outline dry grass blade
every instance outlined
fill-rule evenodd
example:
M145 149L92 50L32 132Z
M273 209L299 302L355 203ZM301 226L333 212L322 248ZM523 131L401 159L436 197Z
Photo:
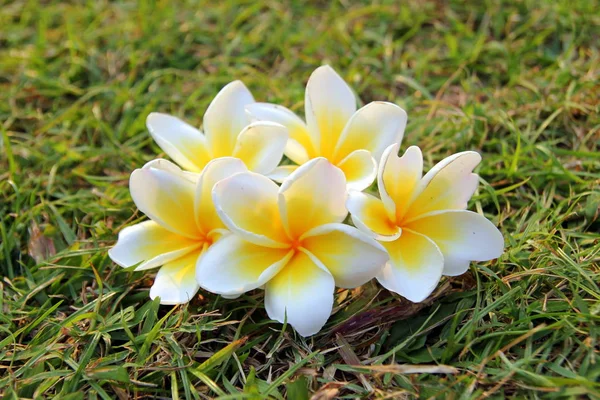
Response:
M390 365L385 365L363 366L359 367L379 374L389 373L396 374L455 374L459 373L459 369L446 365L423 365L394 364Z
M345 338L339 334L336 334L336 341L338 345L338 351L346 364L356 366L361 366L362 364L359 359L355 352L353 351L351 346ZM373 390L373 386L363 374L359 373L355 374L365 389L370 392Z

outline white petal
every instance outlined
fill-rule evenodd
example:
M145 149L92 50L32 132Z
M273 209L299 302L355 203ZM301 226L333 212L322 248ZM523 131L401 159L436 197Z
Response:
M316 158L301 166L290 175L283 183L279 190L279 207L284 226L290 238L296 239L312 228L328 223L342 222L348 214L345 206L346 194L346 188L345 179L342 171L323 158Z
M195 184L184 177L166 170L152 168L136 169L130 176L130 190L132 198L139 209L151 219L170 231L189 238L201 238L200 233L195 223L194 212L194 200Z
M246 172L247 169L242 160L230 157L223 157L210 161L203 171L200 178L197 182L194 203L195 217L198 228L206 235L216 229L224 229L225 227L217 213L213 203L212 191L216 183L226 178L241 172Z
M378 240L387 241L391 241L395 240L400 236L401 232L400 228L389 217L384 206L383 202L372 195L357 191L350 191L348 197L346 204L351 215L354 225L362 231L374 237Z
M241 81L234 81L225 86L217 95L210 104L204 116L204 129L211 152L214 157L232 156L238 136L244 127L249 124L250 120L246 114L245 107L255 101L251 93Z
M284 165L276 168L270 173L265 175L276 182L281 183L287 178L288 178L290 174L295 171L298 167L299 166L291 165Z
M146 163L141 169L157 169L164 170L171 173L181 176L194 183L196 183L200 177L200 173L191 172L183 170L175 164L165 159L155 159Z
M168 160L164 159L155 159L146 163L141 169L153 169L151 168L162 170L178 175L183 175L183 170L178 166L172 162Z
M474 212L463 210L450 210L433 212L410 223L406 227L428 237L436 243L444 255L454 259L477 261L487 261L498 257L503 253L504 241L502 234L491 222L484 217Z
M152 112L148 116L146 122L147 127L152 137L162 150L177 163L182 167L190 171L199 172L211 158L206 143L206 138L200 131L176 117L165 114Z
M135 270L143 270L157 267L182 256L199 248L202 246L202 242L196 240L192 240L171 232L152 221L146 221L141 223L131 226L125 228L119 232L118 240L114 247L109 250L108 254L113 261L122 267L126 268L141 263Z
M467 151L448 157L437 164L427 173L419 183L411 204L404 218L408 221L430 212L438 210L466 209L469 200L478 186L478 175L471 172L481 162L481 157L477 152Z
M196 271L196 279L204 289L218 294L230 296L240 294L258 288L263 285L285 266L294 252L288 249L277 249L259 246L246 241L235 235L229 235L211 246L198 263Z
M336 286L347 288L354 288L363 284L374 278L381 270L389 258L385 248L372 238L354 228L347 225L334 223L320 226L306 233L301 240L302 247L308 251L307 255L316 257L328 270L334 277Z
M273 278L267 282L265 289L265 307L269 317L282 323L286 320L301 335L305 337L317 333L325 324L331 313L333 304L334 280L332 276L314 263L309 257L299 251L286 266Z
M280 162L283 156L283 152L288 140L288 131L284 126L276 123L263 121L265 122L255 122L245 127L239 135L233 155L243 161L247 166L249 170L262 174L267 174L274 170Z
M380 163L378 173L378 186L381 198L389 217L396 222L401 222L406 212L412 201L422 176L423 162L421 150L416 146L412 146L408 148L402 157L398 157L399 144L394 144L385 150Z
M389 253L391 259L377 278L382 285L389 290L399 294L413 302L421 302L429 296L438 284L442 274L444 260L442 254L434 242L425 236L405 229L399 239L395 241L382 243Z
M296 163L301 165L317 155L306 125L297 115L288 109L278 105L267 103L254 103L245 107L252 119L263 121L271 121L282 124L288 129L290 138L285 150L285 155Z
M213 199L218 215L226 226L232 231L249 241L258 245L279 248L289 248L288 239L283 228L278 206L278 187L275 183L265 176L250 172L243 172L218 182L213 189Z
M327 64L316 69L311 75L307 84L305 98L305 113L309 132L319 154L328 158L332 157L339 138L346 124L356 110L356 99L352 91L342 78Z
M459 257L456 257L451 253L444 255L444 266L442 274L446 276L458 276L463 274L468 271L471 261L467 259L463 259Z
M308 152L304 146L299 143L296 139L289 138L287 142L285 147L284 154L291 160L297 164L301 165L306 162L311 158Z
M368 150L356 150L343 159L337 166L343 171L346 178L348 190L354 190L361 191L369 187L375 179L377 175L377 163Z
M166 264L161 267L150 290L150 299L160 297L160 304L167 305L184 304L190 301L199 290L199 286L195 279L195 268L198 258L201 257L201 252L197 251L177 259Z
M376 101L368 104L357 111L351 118L346 126L336 147L335 159L342 159L355 150L360 149L368 150L376 160L380 160L385 149L389 146L396 143L399 144L402 140L407 121L407 114L403 109L392 103Z

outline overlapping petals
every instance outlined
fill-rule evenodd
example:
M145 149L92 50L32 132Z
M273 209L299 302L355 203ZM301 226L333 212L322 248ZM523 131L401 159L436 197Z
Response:
M202 245L198 240L188 238L164 228L154 221L144 221L144 222L125 228L119 233L119 239L116 245L109 252L111 259L119 265L125 268L138 264L136 270L142 270L155 268L195 250L198 250Z
M229 296L233 296L264 286L266 310L270 317L281 322L286 320L304 337L318 332L326 322L332 310L334 286L353 287L364 283L380 272L388 257L384 248L368 235L341 223L346 217L346 184L343 172L323 158L315 158L294 171L279 187L268 178L252 172L239 173L217 183L213 190L213 198L217 211L223 222L234 234L214 244L198 262L196 273L197 279L206 290Z
M345 181L343 173L324 158L319 158L301 167L287 179L283 183L278 190L278 206L284 227L290 239L297 240L305 233L316 227L330 223L341 223L346 217L348 213L345 205L346 195Z
M157 159L132 172L129 189L137 208L150 219L123 229L109 255L117 265L141 271L160 267L150 290L150 298L160 297L161 304L181 304L190 301L201 287L231 300L254 289L265 289L265 308L269 317L280 322L287 321L301 336L312 336L324 327L333 309L335 287L354 288L375 278L388 289L418 303L429 297L443 275L452 276L466 272L471 261L487 261L501 256L505 242L499 230L483 216L465 209L478 184L478 175L472 172L481 160L479 153L468 151L445 158L423 176L423 158L419 147L409 147L401 158L397 155L407 122L406 112L393 103L375 101L357 110L357 99L348 85L330 66L316 68L308 80L305 95L305 121L283 106L256 102L249 91L239 80L226 85L211 102L203 118L203 132L172 115L151 112L146 124L154 140L178 166L167 160ZM361 192L376 181L380 197ZM284 153L295 165L278 166ZM355 227L343 224L349 211Z
M318 265L324 264L333 277L336 285L343 288L354 288L364 284L373 278L373 271L378 269L387 257L380 252L384 249L374 244L371 238L354 228L340 223L330 223L313 228L302 236L302 245L304 252Z
M276 248L287 248L287 237L280 217L277 199L279 187L269 179L259 174L239 174L224 182L220 182L213 188L213 198L219 215L228 228L245 239L258 245Z
M251 103L246 105L247 112L256 120L277 122L287 127L290 135L285 151L286 156L299 165L317 157L324 157L344 171L349 189L363 190L372 184L377 174L377 162L386 147L394 143L401 143L408 116L401 108L394 104L386 102L373 102L356 111L356 99L352 91L340 76L330 67L326 65L316 69L308 80L305 96L305 108L306 124L291 111L284 107L266 103ZM278 168L271 176L279 182L294 169L287 166Z
M204 133L174 116L160 113L151 113L147 118L146 124L151 135L162 150L184 169L193 172L200 172L211 160L221 157L231 156L241 159L250 170L263 174L269 173L279 164L288 140L287 128L279 124L267 121L251 122L245 110L246 106L254 103L254 98L241 81L234 81L224 87L210 104L204 116Z
M136 270L143 270L161 267L150 291L150 298L160 297L162 304L179 304L188 302L198 291L199 285L195 279L195 268L198 261L212 244L229 232L216 214L210 193L215 183L224 178L247 170L243 162L234 158L220 158L209 163L201 174L192 174L181 171L177 166L165 160L156 160L133 172L130 179L130 191L136 205L150 220L126 228L121 231L116 245L109 251L109 255L114 262L125 268L137 265Z
M443 160L422 177L423 162L420 148L411 146L402 157L398 157L399 143L387 148L383 154L378 174L378 184L381 200L360 192L350 192L347 205L356 226L381 241L390 255L390 260L377 278L383 286L415 302L423 301L434 289L442 275L460 275L468 269L470 261L487 261L498 257L502 254L504 245L503 237L496 227L483 216L465 209L477 186L478 176L472 172L481 160L480 154L473 152L458 153Z
M197 279L205 289L217 294L233 296L261 287L286 265L294 253L291 249L266 247L250 242L237 235L230 235L215 244L197 266Z

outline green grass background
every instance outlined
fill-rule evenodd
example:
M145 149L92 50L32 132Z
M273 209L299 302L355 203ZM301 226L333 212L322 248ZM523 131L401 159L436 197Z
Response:
M599 324L600 84L600 4L596 1L317 1L210 1L196 2L18 1L0 1L0 390L4 398L121 399L285 398L297 399L334 397L478 399L491 398L598 398L600 394ZM355 90L364 104L375 99L395 102L409 112L409 122L402 148L415 144L423 148L427 167L453 152L473 149L482 153L481 185L469 208L482 212L501 228L506 240L506 253L496 262L474 264L465 276L444 280L430 301L415 306L371 283L355 291L339 291L333 316L320 334L304 340L266 317L260 290L231 301L204 292L185 307L160 306L147 298L153 275L121 269L111 262L106 252L123 226L144 220L128 195L128 173L161 153L145 129L145 116L152 111L172 113L198 125L210 100L229 80L242 79L260 101L278 102L302 113L305 82L313 69L325 62L333 66ZM422 373L395 364L441 365L442 374Z

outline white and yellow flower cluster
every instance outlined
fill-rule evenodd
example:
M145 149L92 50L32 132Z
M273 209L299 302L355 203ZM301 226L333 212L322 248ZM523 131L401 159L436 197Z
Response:
M373 102L356 111L356 98L342 78L330 66L319 67L311 76L306 87L305 122L285 107L257 102L239 80L226 85L215 98L204 115L204 134L174 116L156 113L149 114L146 125L156 142L181 168L166 160L154 160L131 174L130 189L135 204L150 220L123 229L109 255L118 265L143 270L160 267L150 292L150 298L160 297L161 304L181 304L190 301L200 288L230 298L258 288L265 289L265 308L270 318L291 324L303 337L315 334L324 326L333 309L335 287L354 288L375 278L386 288L418 303L430 295L443 275L452 276L465 273L471 261L485 261L499 257L503 253L504 240L497 228L482 215L466 210L468 202L478 186L478 176L472 172L482 158L475 152L463 152L444 159L423 176L423 157L418 147L409 147L401 158L397 156L407 120L406 112L390 102ZM376 180L380 198L361 192ZM278 166L284 154L298 166ZM343 223L350 212L354 227Z

